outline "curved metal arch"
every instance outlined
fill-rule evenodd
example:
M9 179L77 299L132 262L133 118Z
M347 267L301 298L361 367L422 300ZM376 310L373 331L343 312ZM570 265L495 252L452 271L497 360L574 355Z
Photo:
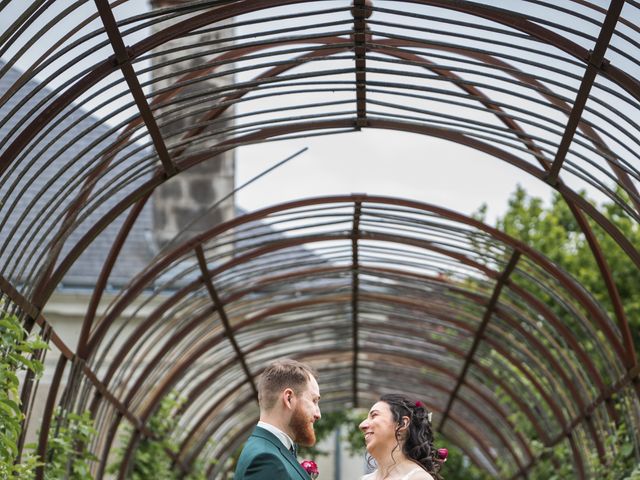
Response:
M403 202L393 201L392 203L405 203ZM308 242L309 238L308 238L303 239ZM368 237L364 236L361 238L365 239ZM240 262L236 261L233 263L236 264ZM326 235L323 239L327 239ZM223 267L220 269L222 270L225 268ZM369 200L367 197L365 200ZM341 198L341 200L345 200L343 199ZM362 202L362 198L360 201ZM377 199L373 199L371 200L375 200ZM177 250L181 250L180 248ZM169 260L169 262L167 264L171 262ZM331 238L330 236L329 238ZM202 240L201 238L200 240ZM254 318L253 320L255 320Z
M347 202L351 201L389 203L397 202L414 208L436 212L461 223L473 226L525 253L537 262L552 275L556 277L565 287L570 287L571 283L566 275L526 245L508 237L497 230L465 216L439 207L431 206L417 202L395 200L382 197L354 195L350 196L332 197L311 199L302 203L311 204L320 204L326 202ZM115 318L133 296L140 292L146 283L176 258L182 256L184 252L192 249L196 245L224 231L232 228L243 221L247 221L254 218L262 218L277 210L285 210L298 206L302 202L292 202L279 206L265 209L250 217L243 217L240 222L236 219L223 225L215 227L172 252L154 264L153 268L146 272L127 290L127 295L119 301L120 306L112 311L103 324L106 325ZM595 318L600 320L603 318L598 308L594 308L594 303L578 289L569 288L572 292ZM605 321L599 324L606 333L612 344L616 346L619 355L623 356L623 347L611 332ZM229 261L226 269L240 262L239 257ZM100 338L100 332L104 329L99 329L93 338ZM90 351L95 343L90 341ZM216 271L223 271L221 267ZM338 236L336 240L344 237ZM325 236L323 240L329 240Z
M621 312L621 309L617 309L620 310ZM612 282L611 285L613 285ZM599 263L601 263L600 261Z
M622 345L615 345L614 341L614 348L619 349L618 353L620 356L620 346L623 353L622 356L626 357L625 360L625 367L629 369L627 375L631 375L634 370L637 379L637 358L635 358L635 353L633 350L633 344L629 342L631 338L628 328L628 324L626 323L626 319L624 319L624 312L620 303L616 299L615 284L612 279L608 278L605 280L609 289L609 293L611 297L614 304L614 309L619 310L615 312L619 315L618 327L622 333ZM594 210L596 209L588 210L588 206L584 205L580 206L574 204L573 200L580 196L573 191L569 191L570 195L566 198L567 202L573 210L577 220L579 212L582 216L581 217L584 224L588 227L586 218L582 213L583 211L587 216L591 216L589 212L593 213L598 211ZM475 5L472 9L480 8L481 12L480 13L474 12L474 14L487 17L495 21L496 18L508 17L510 12L506 10L502 9L496 9L492 7ZM543 38L549 30L536 24L532 22L527 21L526 23L521 22L520 20L509 20L516 23L520 26L518 28L522 27L522 31L526 31L530 34L534 30L540 34L540 38ZM630 79L625 77L620 77L617 81L613 82L618 85L627 86L627 87L624 87L626 92L628 92L632 95L637 99L638 95L637 81L633 82L633 78ZM570 441L578 466L581 470L581 476L585 475L584 469L582 463L580 459L580 446L573 437L570 437ZM604 255L598 255L592 245L597 245L597 241L595 241L595 237L592 236L589 242L592 246L596 260L600 265L601 271L608 271L606 265L603 268L603 262L606 264L606 260ZM565 51L573 51L575 52L579 50L575 48L576 45L571 42L563 37L561 35L557 34L554 41L559 39L567 49L570 49ZM595 68L599 70L601 74L602 73L606 72L608 67L606 64L601 65L599 61L592 58L591 61L594 65L586 67L592 70ZM626 244L627 249L626 252L636 263L638 266L638 252L633 249L633 245ZM40 296L40 291L36 290L37 294L33 297L33 303L37 305L38 308L42 306L46 301L46 298ZM621 240L624 244L624 238L620 232L616 231L614 226L614 229L610 230L605 229L610 235L613 232L617 234L617 238L619 245ZM50 283L43 283L43 292L46 293L48 288L55 288L56 283L52 282ZM428 2L420 1L416 0L414 3L427 4L442 5L446 2L440 1ZM600 398L607 398L611 393L610 389L605 390L604 387L600 392ZM455 8L461 9L465 11L470 11L466 8L469 5L463 5L461 1L460 5ZM90 325L87 324L86 333L85 338L88 339ZM127 202L121 202L120 207L124 210L127 206ZM132 199L138 198L134 196L129 197L130 205L133 203ZM84 247L77 244L78 250L76 251L81 251ZM91 231L95 233L100 231L100 228L96 228ZM546 174L539 178L544 179L545 177L548 181L549 177ZM60 268L56 273L64 272L65 268ZM225 148L234 146L230 143L222 147ZM354 122L356 130L359 126L357 120ZM297 3L295 2L275 2L279 4L290 3ZM599 41L597 46L602 50L602 46ZM622 4L619 2L614 2L618 7ZM596 399L593 403L594 405L601 400ZM106 263L105 266L105 271L107 271L109 267ZM51 278L45 278L44 281L46 282L51 280ZM363 2L359 0L356 1L357 4L362 4ZM628 86L630 84L634 87L631 89L627 88ZM152 187L146 191L151 194ZM636 392L638 392L638 384L636 381ZM108 222L102 222L102 225L106 226ZM252 142L250 134L244 139L249 138ZM585 61L585 66L588 62L584 59L581 59L581 61ZM583 228L583 230L588 237L587 231ZM259 132L259 133L255 135L259 136L263 132ZM558 191L562 191L562 189L556 187ZM274 3L272 2L264 2L266 4ZM277 132L277 127L272 130ZM191 159L190 159L184 164L188 164ZM90 236L84 238L89 240ZM374 122L379 120L374 118ZM356 289L354 293L359 293ZM571 434L571 430L569 430L568 434ZM112 210L112 214L116 210ZM601 216L600 218L602 219L605 217ZM101 5L106 5L106 2ZM614 240L616 235L613 235ZM559 49L562 48L557 45ZM609 225L613 227L612 223ZM575 419L572 424L576 422ZM67 261L69 258L67 256ZM533 300L538 300L534 298ZM94 304L97 305L97 302ZM137 205L141 205L140 203ZM106 283L106 276L105 281ZM578 118L579 121L579 115Z

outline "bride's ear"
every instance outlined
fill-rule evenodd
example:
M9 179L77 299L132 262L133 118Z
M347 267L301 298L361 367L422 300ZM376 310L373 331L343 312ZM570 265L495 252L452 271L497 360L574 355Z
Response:
M407 429L409 425L410 419L409 421L409 417L405 416L403 416L400 420L400 431Z

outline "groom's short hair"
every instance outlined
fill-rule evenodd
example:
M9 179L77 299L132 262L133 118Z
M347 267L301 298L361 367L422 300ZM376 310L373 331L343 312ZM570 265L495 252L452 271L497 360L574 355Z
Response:
M273 408L277 401L279 394L288 387L296 392L300 392L307 388L307 383L312 377L317 379L317 374L311 367L303 363L289 359L280 359L269 364L265 369L260 377L258 386L259 400L260 407L267 410Z

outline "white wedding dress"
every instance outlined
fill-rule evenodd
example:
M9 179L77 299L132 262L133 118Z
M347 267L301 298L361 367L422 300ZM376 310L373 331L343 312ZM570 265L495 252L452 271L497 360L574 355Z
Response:
M411 471L401 478L400 480L408 480L409 477L416 472L422 470L420 469L422 468L418 467L417 468ZM361 480L374 480L377 472L375 471L371 473L363 476Z

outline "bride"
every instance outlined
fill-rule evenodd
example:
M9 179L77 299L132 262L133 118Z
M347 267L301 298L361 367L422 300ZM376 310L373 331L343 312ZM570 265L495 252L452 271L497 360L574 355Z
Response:
M415 402L400 394L388 394L381 397L379 401L372 406L367 417L359 426L364 435L367 452L376 460L377 468L373 473L364 476L361 480L432 480L441 478L437 473L441 465L433 445L433 435L429 415L424 405L420 402Z

